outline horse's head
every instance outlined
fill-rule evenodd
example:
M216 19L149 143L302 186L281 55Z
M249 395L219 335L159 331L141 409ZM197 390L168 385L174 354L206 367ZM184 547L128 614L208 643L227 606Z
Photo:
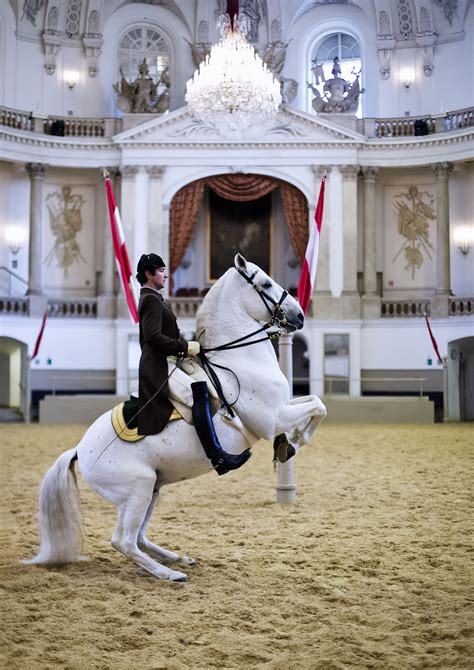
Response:
M248 291L242 292L246 310L254 319L260 322L272 322L276 329L288 333L301 329L304 323L304 315L298 302L261 269L256 265L248 261L239 253L235 255L234 264L237 271L248 284Z

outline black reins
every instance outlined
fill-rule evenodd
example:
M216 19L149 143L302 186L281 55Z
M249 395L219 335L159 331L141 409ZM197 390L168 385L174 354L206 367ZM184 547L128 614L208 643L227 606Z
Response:
M213 363L212 364L207 355L209 352L224 351L235 349L278 338L283 334L280 330L255 340L248 340L258 334L265 331L276 324L279 328L284 326L288 322L281 306L288 295L287 291L283 290L278 302L253 281L257 271L255 271L250 277L236 267L237 272L255 289L261 298L270 314L271 320L258 329L248 334L227 343L214 347L207 348L201 347L200 352L198 356L204 369L212 383L219 397L226 409L232 417L236 416L231 407L238 401L240 393L240 385L238 377L230 368ZM236 400L231 404L226 398L221 383L214 367L231 372L234 376L238 385L238 391ZM275 306L272 311L269 303Z

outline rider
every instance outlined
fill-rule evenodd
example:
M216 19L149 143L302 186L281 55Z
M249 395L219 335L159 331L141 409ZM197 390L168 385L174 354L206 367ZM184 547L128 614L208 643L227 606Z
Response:
M141 286L140 297L138 308L140 346L142 351L139 367L139 399L138 434L149 435L158 433L166 426L174 407L168 398L168 356L198 356L201 347L197 341L187 341L181 337L174 313L159 291L164 288L168 276L163 259L157 255L152 253L142 255L138 263L136 277ZM194 401L192 412L194 425L206 455L220 476L246 463L250 455L248 449L239 455L228 454L222 448L215 432L210 411L207 382L196 382L191 385Z

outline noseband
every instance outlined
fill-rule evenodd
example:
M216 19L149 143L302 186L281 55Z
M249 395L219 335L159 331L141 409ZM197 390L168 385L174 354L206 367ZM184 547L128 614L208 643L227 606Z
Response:
M283 290L279 300L276 302L273 297L266 293L262 287L256 284L253 280L258 271L255 271L250 277L236 267L237 272L255 289L265 305L271 317L270 326L275 324L279 327L283 327L287 324L287 320L281 306L288 295L287 291ZM270 308L269 302L273 305L274 309Z

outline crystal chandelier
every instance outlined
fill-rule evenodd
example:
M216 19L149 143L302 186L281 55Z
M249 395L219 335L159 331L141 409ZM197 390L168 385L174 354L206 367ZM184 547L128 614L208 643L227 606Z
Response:
M233 25L228 14L218 18L218 27L220 31L220 41L212 47L211 51L192 78L187 83L186 99L190 113L201 121L212 124L224 131L239 131L258 124L275 115L281 102L280 86L246 37L248 30L248 19L243 15L234 18Z

